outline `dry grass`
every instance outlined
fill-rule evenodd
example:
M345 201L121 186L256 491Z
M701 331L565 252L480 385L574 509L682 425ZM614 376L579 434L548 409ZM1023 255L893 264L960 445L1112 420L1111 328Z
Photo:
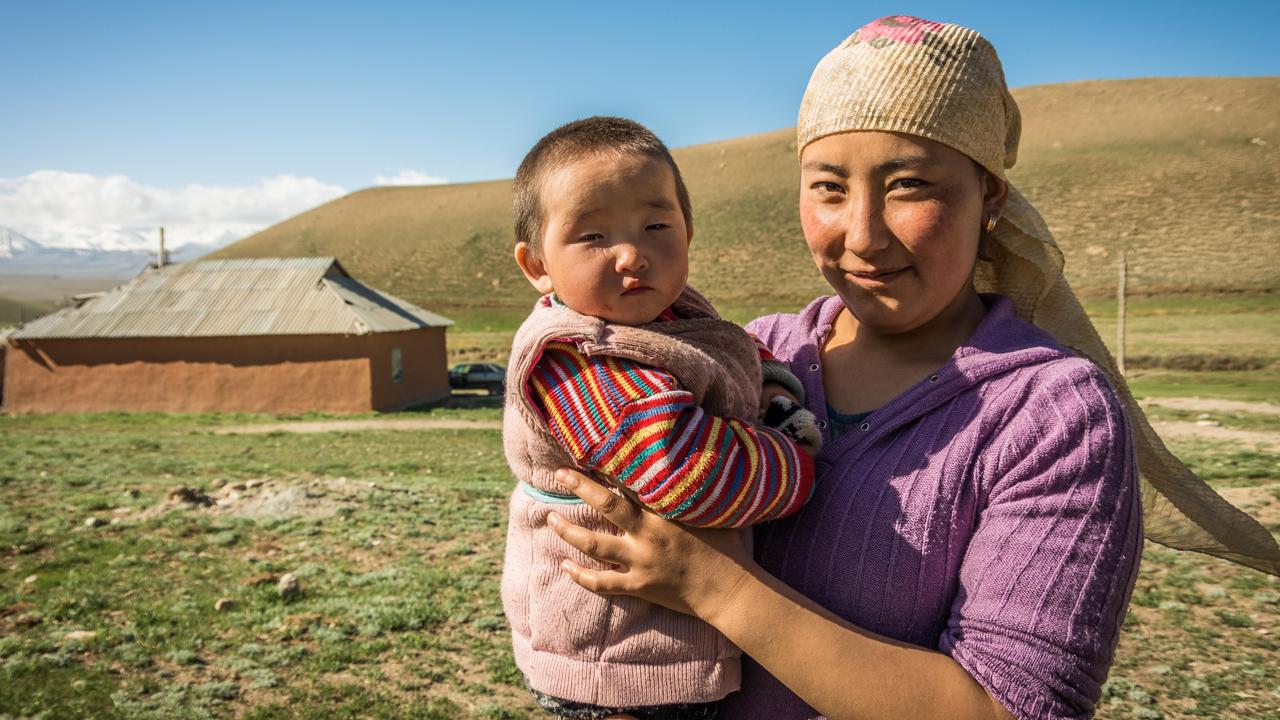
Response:
M0 296L0 327L18 324L22 322L31 320L54 310L56 306L51 302L13 299L9 297Z

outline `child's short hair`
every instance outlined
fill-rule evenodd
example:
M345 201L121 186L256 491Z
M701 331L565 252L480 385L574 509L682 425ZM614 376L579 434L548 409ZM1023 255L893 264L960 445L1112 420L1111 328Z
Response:
M651 131L635 121L617 117L595 116L562 125L541 138L526 155L515 176L513 191L516 242L524 242L536 256L540 251L542 227L545 220L540 201L541 186L548 172L587 155L602 151L612 151L624 155L641 155L667 164L673 173L677 197L687 226L691 226L692 215L688 192L679 169L665 144Z

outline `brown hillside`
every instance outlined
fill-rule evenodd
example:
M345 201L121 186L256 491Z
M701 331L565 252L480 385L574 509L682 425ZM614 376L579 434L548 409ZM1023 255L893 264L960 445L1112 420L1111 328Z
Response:
M0 296L0 328L32 320L55 310L57 306L53 302L24 300Z
M1168 78L1070 83L1015 89L1024 117L1023 149L1010 178L1040 207L1065 252L1072 284L1090 296L1112 292L1118 251L1128 250L1134 292L1266 291L1280 286L1280 78ZM509 181L439 186L367 189L354 193L280 223L214 254L217 258L333 254L358 278L437 311L526 306L533 293L510 260ZM794 305L826 289L805 252L795 209L798 180L791 129L676 150L693 196L696 229L691 279L718 302L761 308Z

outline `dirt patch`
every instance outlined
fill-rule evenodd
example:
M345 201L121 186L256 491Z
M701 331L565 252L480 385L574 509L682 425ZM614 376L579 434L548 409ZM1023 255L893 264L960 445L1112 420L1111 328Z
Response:
M1152 421L1152 426L1162 438L1179 438L1234 442L1257 447L1273 452L1280 451L1280 433L1230 428L1214 424L1201 424L1197 422L1177 421Z
M1263 402L1256 402L1216 399L1205 399L1193 397L1170 397L1166 398L1148 398L1141 401L1143 405L1199 412L1208 412L1231 413L1239 412L1271 416L1280 416L1280 405Z
M233 426L214 430L214 434L263 434L277 432L300 433L313 433L370 430L425 430L450 429L500 430L502 426L500 421L478 421L439 419L424 419L418 419L307 421Z
M371 489L368 483L352 482L343 477L332 480L304 482L281 480L254 480L226 485L207 495L200 493L208 502L189 502L178 493L171 492L165 501L144 509L135 514L124 513L120 516L122 520L145 520L177 510L190 511L249 518L329 517L338 513L339 508L357 503L356 496Z
M269 486L263 486L262 492L252 495L226 496L222 500L226 501L223 506L228 513L240 517L254 518L271 517L322 517L334 515L341 504L330 497L327 492L311 486L301 486L295 485L280 487Z

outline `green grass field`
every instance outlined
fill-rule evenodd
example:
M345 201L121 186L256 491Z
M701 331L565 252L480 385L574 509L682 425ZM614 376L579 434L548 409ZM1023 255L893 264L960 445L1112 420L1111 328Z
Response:
M0 418L0 685L0 718L537 718L511 659L497 592L510 479L497 430L346 431L315 433L225 434L229 428L266 422L327 422L325 417L110 415ZM1214 559L1149 545L1099 718L1280 718L1275 662L1280 645L1280 580ZM1280 534L1280 473L1275 454L1238 441L1171 440L1171 445L1202 475ZM1280 438L1280 417L1262 412L1151 408L1156 422L1198 419ZM450 406L397 415L403 417L493 420L499 416L498 398L459 397ZM288 571L300 578L301 595L286 599L276 592L275 579ZM196 488L214 504L190 504L170 497L176 487ZM1264 409L1270 394L1241 392L1230 396ZM232 601L229 609L214 609L220 598Z
M282 417L243 415L171 416L114 414L0 419L0 718L511 718L536 717L511 660L497 593L509 479L497 430L341 431L318 433L224 434L229 428L269 422L324 423L337 419L316 414ZM1158 429L1214 426L1217 436L1166 435L1169 444L1197 473L1280 534L1280 303L1273 294L1131 297L1128 356L1148 358L1128 376ZM1280 580L1214 559L1149 544L1099 718L1280 718L1280 691L1275 681L1280 640ZM469 309L448 338L453 358L503 357L521 313L503 309ZM500 399L460 395L444 405L398 413L396 418L498 420ZM1114 350L1114 303L1101 298L1087 308ZM739 323L783 307L740 302L722 308ZM194 506L168 497L179 485L199 489L216 504ZM288 571L300 578L301 596L281 599L273 581ZM1250 369L1203 371L1192 367L1207 358Z

